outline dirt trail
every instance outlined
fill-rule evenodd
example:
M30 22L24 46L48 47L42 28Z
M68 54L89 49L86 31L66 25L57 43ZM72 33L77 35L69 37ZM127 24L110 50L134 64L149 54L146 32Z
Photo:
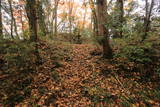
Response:
M42 41L41 48L44 50L39 52L43 60L43 64L38 66L36 72L29 72L21 70L23 72L19 72L14 71L16 69L10 68L15 72L12 72L16 74L14 75L11 73L12 78L8 78L1 81L3 83L0 88L0 91L5 94L0 94L3 97L0 100L0 107L1 103L5 102L8 107L12 106L19 107L23 106L30 107L34 106L55 107L101 107L114 106L121 107L125 105L130 105L134 103L137 107L141 104L143 106L147 104L151 104L156 107L160 105L159 96L159 91L157 87L158 82L146 82L146 83L139 81L139 74L133 72L123 71L125 66L128 70L128 63L124 63L124 59L120 59L108 60L101 57L100 50L96 49L94 45L81 44L81 45L76 44L68 45L60 44L51 46L45 45ZM151 96L151 91L155 97L156 95L155 99L151 99L146 103L145 95ZM144 95L138 94L142 92L147 94ZM113 63L109 62L113 61Z
M63 90L61 93L61 97L57 99L58 106L59 105L63 104L66 106L72 106L70 105L79 106L83 106L87 105L91 103L87 97L82 96L83 84L84 81L89 78L90 74L95 70L92 61L92 57L90 54L90 53L93 49L93 46L89 45L84 45L85 44L81 45L73 45L72 61L66 62L65 63L63 69L63 71L59 71L61 76L61 78L63 81L61 85L63 89Z

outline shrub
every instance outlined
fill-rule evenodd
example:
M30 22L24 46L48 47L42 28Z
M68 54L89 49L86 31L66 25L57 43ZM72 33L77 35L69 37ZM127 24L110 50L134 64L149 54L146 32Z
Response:
M115 57L123 57L128 59L129 61L143 64L147 64L152 62L153 60L152 58L154 54L154 49L152 48L152 44L148 42L147 42L142 45L126 45L117 52L114 56Z
M122 51L131 62L144 63L150 63L152 61L151 58L149 58L145 51L145 49L141 47L135 46L127 46L129 47L125 47Z
M30 43L29 41L15 41L17 40L13 41L5 40L4 41L0 41L0 52L1 60L0 58L1 62L1 70L3 70L5 72L9 72L13 71L11 72L20 71L29 71L34 70L36 58L34 52L34 43Z
M84 91L83 94L91 99L91 101L95 104L97 104L101 102L107 102L111 101L112 96L111 93L108 92L104 89L98 86L94 87L84 87Z

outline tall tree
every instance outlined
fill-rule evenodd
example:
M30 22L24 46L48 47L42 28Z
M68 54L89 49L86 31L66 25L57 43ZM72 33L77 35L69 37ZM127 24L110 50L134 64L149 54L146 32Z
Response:
M83 5L84 9L84 12L83 21L82 25L83 23L82 27L82 30L86 29L85 28L86 17L87 11L87 5L86 0L84 0L83 3L82 7Z
M38 47L38 43L37 28L37 23L38 25L37 20L37 8L38 8L36 4L37 4L36 1L37 0L26 0L26 8L27 16L29 20L29 24L30 38L31 42L35 42L35 49L34 53L36 57L36 63L35 61L36 65L39 65L41 62L41 58L39 54Z
M1 6L2 8L1 0L0 1L0 36L3 35L3 30L2 21L2 17Z
M17 27L16 20L13 13L12 0L8 0L10 10L11 18L11 37L13 34L13 27L14 25L14 30L17 37L19 37L18 34Z
M98 36L98 25L96 11L95 6L93 0L89 0L90 7L92 12L92 15L91 15L93 19L93 30L94 36Z
M20 11L20 19L22 32L24 35L24 30L25 32L24 28L23 15L21 8Z
M43 36L45 36L47 31L46 32L46 27L45 20L44 11L42 7L43 3L42 0L37 0L37 13L38 21L37 19L38 23L38 31L42 33Z
M27 16L29 20L29 24L30 36L31 41L35 41L36 43L37 39L37 16L36 12L37 14L36 5L36 0L26 0L26 8Z
M72 17L73 5L74 0L69 0L69 5L68 3L69 7L69 17L68 15L69 23L69 31L70 35L72 32Z
M55 16L55 22L54 31L56 37L57 35L57 16L58 6L59 0L55 0L55 11L54 9L55 13L54 12Z
M151 3L149 7L149 3L148 0L145 0L145 12L144 25L144 34L142 36L142 41L144 41L148 35L148 33L150 29L150 25L151 19L150 21L151 17L151 16L154 4L154 0L151 0Z
M43 8L45 22L46 26L46 33L50 33L49 32L53 34L53 23L52 23L54 18L52 12L53 14L52 9L53 11L52 6L51 2L53 1L50 0L43 0L43 4L44 10ZM49 20L52 19L52 21Z
M112 58L112 50L109 43L109 39L108 30L106 26L107 20L108 22L107 17L108 13L107 12L106 4L106 0L97 0L97 13L98 17L97 15L98 19L98 22L99 36L103 36L103 42L102 40L103 44L103 54L104 58L109 58L107 59Z
M118 5L119 9L119 13L118 16L119 14L118 18L120 26L119 31L119 37L120 37L124 36L122 35L123 31L122 30L124 18L124 13L123 4L124 6L123 0L117 0Z
M114 26L113 24L114 27L113 32L114 30L113 35L113 37L116 38L121 38L122 36L123 31L122 30L124 19L124 11L123 6L124 8L123 4L124 6L124 0L117 0L116 2L116 6L114 12L114 18L115 16L114 21Z

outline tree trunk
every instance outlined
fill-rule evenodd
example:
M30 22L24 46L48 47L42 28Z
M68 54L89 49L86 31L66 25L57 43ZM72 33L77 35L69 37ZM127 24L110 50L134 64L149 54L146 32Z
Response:
M37 8L38 8L36 4L36 0L26 0L26 8L27 16L29 20L29 24L30 38L31 42L35 42L35 49L34 53L36 57L36 63L35 61L36 65L39 65L41 62L42 61L40 55L39 54L38 47L38 43L37 28L37 23L38 25L37 20Z
M3 28L2 21L2 17L1 6L2 8L1 0L0 1L0 36L4 35L3 34Z
M26 4L27 2L26 7L27 16L29 20L29 24L30 36L30 40L36 42L37 40L37 21L36 6L36 0L26 0Z
M11 33L10 34L12 38L13 39L14 39L13 32L13 20L11 18L11 26L10 31Z
M150 23L151 21L150 20L153 8L154 4L154 0L151 1L150 9L149 6L148 0L145 0L146 4L145 5L146 11L144 21L144 34L142 36L142 41L144 41L148 35L148 33L150 29Z
M56 37L57 35L57 13L59 0L55 0L55 26L54 29L55 27L54 31Z
M96 10L94 5L93 0L89 0L90 7L92 12L93 24L93 30L94 36L98 36L98 24L97 19Z
M1 0L0 1L0 36L4 35L3 34L3 30L2 19L2 14L1 9L2 3L1 5Z
M50 22L51 12L52 12L51 9L52 11L50 0L45 0L44 4L46 12L44 12L44 18L46 19L45 24L46 22L46 33L48 34L52 34L53 33L53 29L51 23L53 22Z
M86 5L87 7L86 0L84 0L84 5L83 3L84 7L84 11L83 22L82 29L84 32L86 19L87 10Z
M38 15L37 13L38 18L37 22L38 20L38 31L43 34L41 35L44 36L46 35L46 30L45 17L43 13L44 13L42 6L42 0L37 0L37 11Z
M123 30L122 30L124 19L124 13L123 4L124 6L123 0L117 0L116 3L116 7L115 11L116 17L115 15L116 24L114 26L114 31L113 34L114 32L113 38L122 38L123 36Z
M70 1L69 2L69 17L68 15L69 19L69 33L72 34L72 13L73 5L72 4L73 0L72 0Z
M11 32L11 36L13 36L13 24L14 26L14 30L17 37L19 38L19 35L18 34L16 21L13 14L12 1L13 0L8 0L9 5L11 14L11 21L12 19L11 26L11 30L12 28Z
M70 0L69 3L69 15L68 13L69 26L70 40L71 44L73 42L72 39L73 39L72 34L72 13L73 7L73 3L71 3L75 0Z
M106 18L107 14L106 1L107 0L97 0L97 7L98 21L99 35L102 36L104 37L102 38L104 38L102 42L103 42L103 54L104 58L110 59L111 57L112 59L112 50L109 43L108 30L106 26L105 26L107 22L107 16Z
M122 30L124 18L123 19L124 15L123 4L124 6L123 1L124 0L117 0L119 5L119 20L120 24L119 31L120 29L119 33L119 37L122 38L123 36L122 32L123 34L123 30Z
M22 10L20 10L20 16L21 28L23 35L25 31L24 30L24 26L23 17Z

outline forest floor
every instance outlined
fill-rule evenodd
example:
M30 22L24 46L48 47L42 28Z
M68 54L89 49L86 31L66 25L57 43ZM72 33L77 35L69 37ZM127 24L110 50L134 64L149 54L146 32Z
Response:
M86 107L90 106L97 107L119 106L130 107L149 106L153 106L157 107L160 106L160 83L157 81L141 81L140 74L133 72L126 73L122 71L121 73L115 71L119 71L119 69L113 60L106 60L102 58L101 53L96 47L90 44L73 44L65 46L62 44L56 47L52 46L48 46L43 41L39 47L43 50L40 52L43 62L41 65L36 68L36 72L30 72L23 70L20 67L21 73L16 71L20 68L10 68L10 72L14 70L17 72L7 73L2 71L0 78L1 85L0 88L0 105L13 106L19 107L24 106L31 106L38 107L36 106L65 107ZM54 52L58 49L57 53ZM59 54L56 57L55 54ZM58 58L61 56L62 58Z

